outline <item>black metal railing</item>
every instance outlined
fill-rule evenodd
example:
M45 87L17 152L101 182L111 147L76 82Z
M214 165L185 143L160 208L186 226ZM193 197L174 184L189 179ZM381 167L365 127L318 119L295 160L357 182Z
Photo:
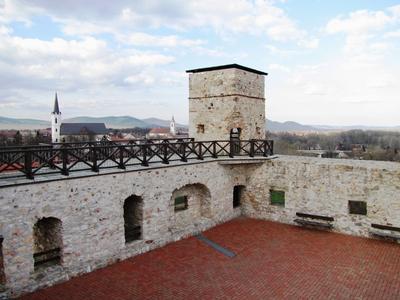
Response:
M58 144L0 148L0 178L8 178L25 177L32 180L35 176L51 174L61 174L67 176L72 172L83 171L99 172L100 169L113 168L125 169L130 166L140 165L145 166L156 163L168 164L174 161L202 160L206 158L245 156L249 157L262 156L266 157L273 154L273 140L254 140L230 141L195 141L191 139L165 139L163 140L137 140L126 142L113 142L103 141L99 142L69 143Z

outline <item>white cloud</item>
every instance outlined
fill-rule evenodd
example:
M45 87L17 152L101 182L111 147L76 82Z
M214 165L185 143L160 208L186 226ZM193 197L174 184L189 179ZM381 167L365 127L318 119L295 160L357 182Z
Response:
M292 70L288 67L283 65L277 64L269 64L268 66L268 70L273 71L275 70L278 71L286 73L288 73Z
M326 27L327 33L332 34L343 32L349 34L365 34L371 31L377 31L383 28L384 26L393 21L393 18L384 12L382 11L375 11L359 10L361 11L351 12L347 18L342 16L337 17L329 21Z
M399 30L393 31L388 32L384 34L384 38L399 38L400 36L400 28Z
M205 44L205 41L198 39L194 40L190 39L183 39L175 35L159 36L151 35L146 33L139 32L135 33L131 33L126 35L117 34L117 39L122 43L138 46L143 46L164 47L171 48L180 46L183 47L192 47L199 46Z
M23 88L42 89L53 89L72 90L86 88L93 88L101 86L103 88L128 84L132 84L135 77L142 78L141 82L136 79L136 83L142 82L147 85L155 82L150 75L143 77L144 72L156 73L159 66L174 62L175 58L171 56L153 52L145 52L132 49L111 49L105 41L89 37L79 40L67 40L59 38L55 38L49 41L14 36L6 31L1 31L0 40L0 88L9 89L12 82L12 88L19 89Z
M71 35L89 35L103 33L126 33L137 32L139 28L157 28L166 27L181 31L186 31L192 28L207 27L214 29L218 33L264 35L275 41L296 41L300 47L313 48L318 47L318 40L314 37L309 37L306 31L299 28L295 22L280 8L271 0L226 0L222 1L206 0L169 1L153 0L138 2L133 2L125 0L108 1L104 0L92 1L58 1L42 0L38 1L18 0L4 0L7 13L2 13L9 18L18 18L16 7L24 7L24 18L39 11L49 16L62 25L65 33ZM161 44L168 44L189 45L193 43L199 46L199 41L183 40L173 36L157 37L154 42ZM132 44L149 43L155 36L145 36L147 33L132 33L131 38Z
M155 78L152 76L148 74L145 74L141 73L143 74L132 75L134 76L129 76L124 79L124 81L130 84L133 84L142 83L146 85L151 85L155 82Z
M365 10L361 10L349 13L347 16L338 16L329 21L325 27L326 34L336 34L341 33L345 34L345 43L343 49L343 53L349 58L356 62L367 65L376 64L384 59L387 51L391 48L391 44L383 39L396 36L397 31L389 31L400 22L400 14L398 13L400 6L396 6L383 10L373 11Z
M390 8L388 10L392 13L394 17L399 18L400 18L400 5L394 5L396 6L388 7Z

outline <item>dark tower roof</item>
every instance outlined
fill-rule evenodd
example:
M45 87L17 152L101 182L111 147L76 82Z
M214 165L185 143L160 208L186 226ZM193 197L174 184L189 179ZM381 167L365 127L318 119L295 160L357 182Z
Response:
M235 64L229 64L227 65L223 65L211 67L202 68L189 70L185 71L188 73L194 73L210 71L218 70L235 68L250 72L261 75L268 75L268 73L265 73L265 72L253 69L241 65Z
M55 99L53 113L56 114L60 114L59 106L58 101L57 92L55 95Z

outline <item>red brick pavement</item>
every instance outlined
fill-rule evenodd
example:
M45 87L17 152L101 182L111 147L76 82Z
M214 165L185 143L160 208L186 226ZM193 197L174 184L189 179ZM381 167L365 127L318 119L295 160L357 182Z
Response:
M230 299L400 299L400 245L392 243L300 228L273 222L242 218L234 220L214 228L204 233L206 237L235 252L237 256L233 258L228 258L195 238L189 238L76 278L64 283L27 295L21 299L80 299Z

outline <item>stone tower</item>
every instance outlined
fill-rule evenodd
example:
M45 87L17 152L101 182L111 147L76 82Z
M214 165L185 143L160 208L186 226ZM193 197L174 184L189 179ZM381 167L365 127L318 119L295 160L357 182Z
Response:
M52 141L53 143L57 143L60 142L60 137L61 117L61 113L59 109L59 107L57 94L56 92L55 97L54 108L52 113L51 114L51 121L52 137Z
M253 139L263 139L265 136L265 104L264 77L267 73L252 69L236 64L226 65L206 68L196 69L185 71L189 74L189 136L198 140L229 140L233 138L244 140Z

